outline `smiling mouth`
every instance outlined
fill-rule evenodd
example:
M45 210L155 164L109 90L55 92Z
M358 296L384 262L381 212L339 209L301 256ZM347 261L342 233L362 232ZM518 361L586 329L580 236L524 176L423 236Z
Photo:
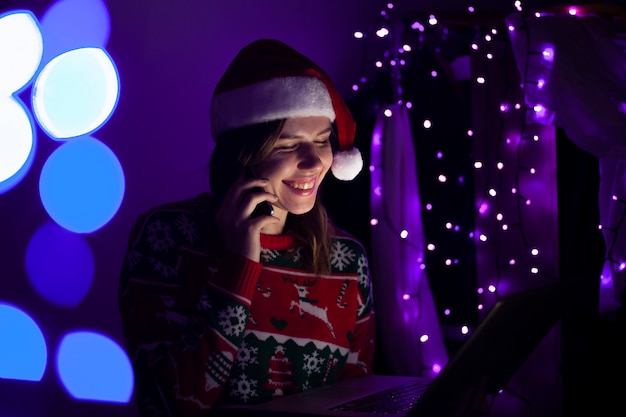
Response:
M293 182L285 182L285 184L292 188L300 190L308 190L312 189L315 185L315 180L308 182L297 182L299 183Z

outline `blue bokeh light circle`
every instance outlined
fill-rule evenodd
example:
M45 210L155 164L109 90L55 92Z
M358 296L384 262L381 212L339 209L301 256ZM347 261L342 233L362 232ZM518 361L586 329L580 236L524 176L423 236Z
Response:
M66 229L78 233L91 233L101 228L115 215L121 204L125 189L125 181L123 169L115 154L103 143L93 137L81 137L65 143L53 152L43 166L39 183L40 197L45 209L53 220Z
M83 236L69 231L53 222L46 222L33 235L30 240L26 252L25 261L27 274L33 288L45 299L55 305L68 308L75 307L81 303L89 291L93 281L94 273L94 257L90 247Z
M0 348L0 378L31 381L41 381L47 364L47 349L44 337L37 323L24 311L12 305L0 302Z
M124 403L129 403L134 386L134 379L131 362L123 349L113 340L102 334L90 331L76 331L66 334L62 339L58 348L56 365L60 380L70 395L76 399Z

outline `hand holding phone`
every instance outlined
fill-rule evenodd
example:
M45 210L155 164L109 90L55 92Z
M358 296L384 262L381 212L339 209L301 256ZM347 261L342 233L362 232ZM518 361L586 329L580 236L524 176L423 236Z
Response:
M262 215L273 216L274 210L272 204L268 201L263 201L256 206L251 215L251 218L255 218ZM246 169L246 178L256 178L253 169L249 165ZM253 191L265 191L261 188L254 188Z

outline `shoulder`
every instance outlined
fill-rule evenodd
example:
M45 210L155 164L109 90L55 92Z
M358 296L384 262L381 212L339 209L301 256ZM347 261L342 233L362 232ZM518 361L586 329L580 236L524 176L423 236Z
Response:
M199 237L203 236L212 229L211 225L215 210L212 196L208 193L203 193L194 197L183 200L164 203L151 208L138 216L133 226L131 234L135 239L141 236L147 236L151 239L163 238L170 241L175 241L182 237L196 241Z
M365 249L363 244L353 235L349 232L334 225L330 225L330 229L329 229L332 242L334 248L338 245L346 245L360 252L365 253Z
M203 217L213 212L213 197L208 193L202 193L194 197L182 200L164 203L153 207L139 215L137 223L144 223L150 219L172 217L181 214L187 214L193 216L201 216Z

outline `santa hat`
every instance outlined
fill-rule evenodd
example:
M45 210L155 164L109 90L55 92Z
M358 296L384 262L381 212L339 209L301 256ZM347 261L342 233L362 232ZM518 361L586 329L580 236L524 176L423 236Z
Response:
M331 171L336 178L346 181L352 180L362 169L363 161L359 150L353 146L356 126L348 107L325 72L312 61L289 46L277 40L261 39L246 46L238 53L216 86L211 105L211 127L213 138L217 139L222 132L239 127L286 118L316 116L326 116L336 125L339 148L334 155Z

